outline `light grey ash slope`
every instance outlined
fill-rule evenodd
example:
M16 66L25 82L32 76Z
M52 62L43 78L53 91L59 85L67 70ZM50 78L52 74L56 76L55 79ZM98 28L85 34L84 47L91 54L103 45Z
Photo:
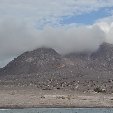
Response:
M48 90L57 89L66 89L82 91L94 91L94 89L99 87L101 89L105 89L103 90L107 93L112 93L113 91L113 45L107 43L103 43L97 51L91 54L87 53L73 53L63 56L59 55L55 50L48 48L40 48L33 51L23 53L23 54L16 58L12 61L0 71L0 77L1 81L0 84L3 85L23 85L28 86L31 84L38 87L39 88ZM8 82L3 82L6 81Z

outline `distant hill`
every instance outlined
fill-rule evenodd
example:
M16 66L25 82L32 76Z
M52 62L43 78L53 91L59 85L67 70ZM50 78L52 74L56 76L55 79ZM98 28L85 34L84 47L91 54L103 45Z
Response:
M0 77L1 81L0 84L3 85L22 85L27 86L32 85L42 89L48 90L57 89L66 89L82 91L83 92L100 90L100 92L113 93L113 44L103 43L96 52L92 53L71 53L67 55L63 56L59 54L54 50L50 48L39 48L35 50L26 52L16 58L4 67L4 68L0 69Z

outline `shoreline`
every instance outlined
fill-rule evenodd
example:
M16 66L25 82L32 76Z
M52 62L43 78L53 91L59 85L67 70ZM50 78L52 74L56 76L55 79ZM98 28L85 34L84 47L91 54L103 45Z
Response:
M86 107L82 106L84 107L80 106L36 106L38 107L34 106L21 106L23 107L19 106L14 107L16 106L3 106L5 107L0 107L0 110L4 109L8 110L6 109L35 109L36 107L36 109L40 108L38 109L43 108L41 109L45 108L43 109L48 108L57 108L55 109L59 108L57 109L62 108L66 109L64 108L68 109L72 108L79 109L88 109L93 108L91 109L95 108L94 109L102 108L100 109L109 108L113 108L113 105L112 107L106 106L98 106L90 107Z

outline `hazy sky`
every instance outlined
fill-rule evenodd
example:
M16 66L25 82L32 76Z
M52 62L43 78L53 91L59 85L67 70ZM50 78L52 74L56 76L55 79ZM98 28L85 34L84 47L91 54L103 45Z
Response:
M94 51L98 49L99 45L105 42L113 43L113 0L0 0L0 67L2 67L7 64L10 60L24 52L28 50L32 50L36 48L42 47L42 46L54 48L56 51L62 54L66 54L71 52Z

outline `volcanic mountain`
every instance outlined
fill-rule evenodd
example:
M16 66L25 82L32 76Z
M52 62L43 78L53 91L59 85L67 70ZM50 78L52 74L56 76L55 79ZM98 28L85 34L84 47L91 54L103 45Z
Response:
M27 74L34 73L43 72L51 70L53 70L58 66L60 65L62 58L61 60L61 55L58 54L55 50L48 48L40 48L33 51L27 52L26 52L16 58L4 67L1 72L4 75L9 75L14 74L12 75L23 74Z
M92 53L71 53L67 55L63 56L59 54L54 50L50 48L39 48L35 50L26 52L16 58L4 67L4 68L0 69L0 84L3 85L25 86L27 86L31 85L44 90L61 89L66 89L82 91L87 91L85 92L93 91L100 92L113 93L113 44L103 43L96 52Z

